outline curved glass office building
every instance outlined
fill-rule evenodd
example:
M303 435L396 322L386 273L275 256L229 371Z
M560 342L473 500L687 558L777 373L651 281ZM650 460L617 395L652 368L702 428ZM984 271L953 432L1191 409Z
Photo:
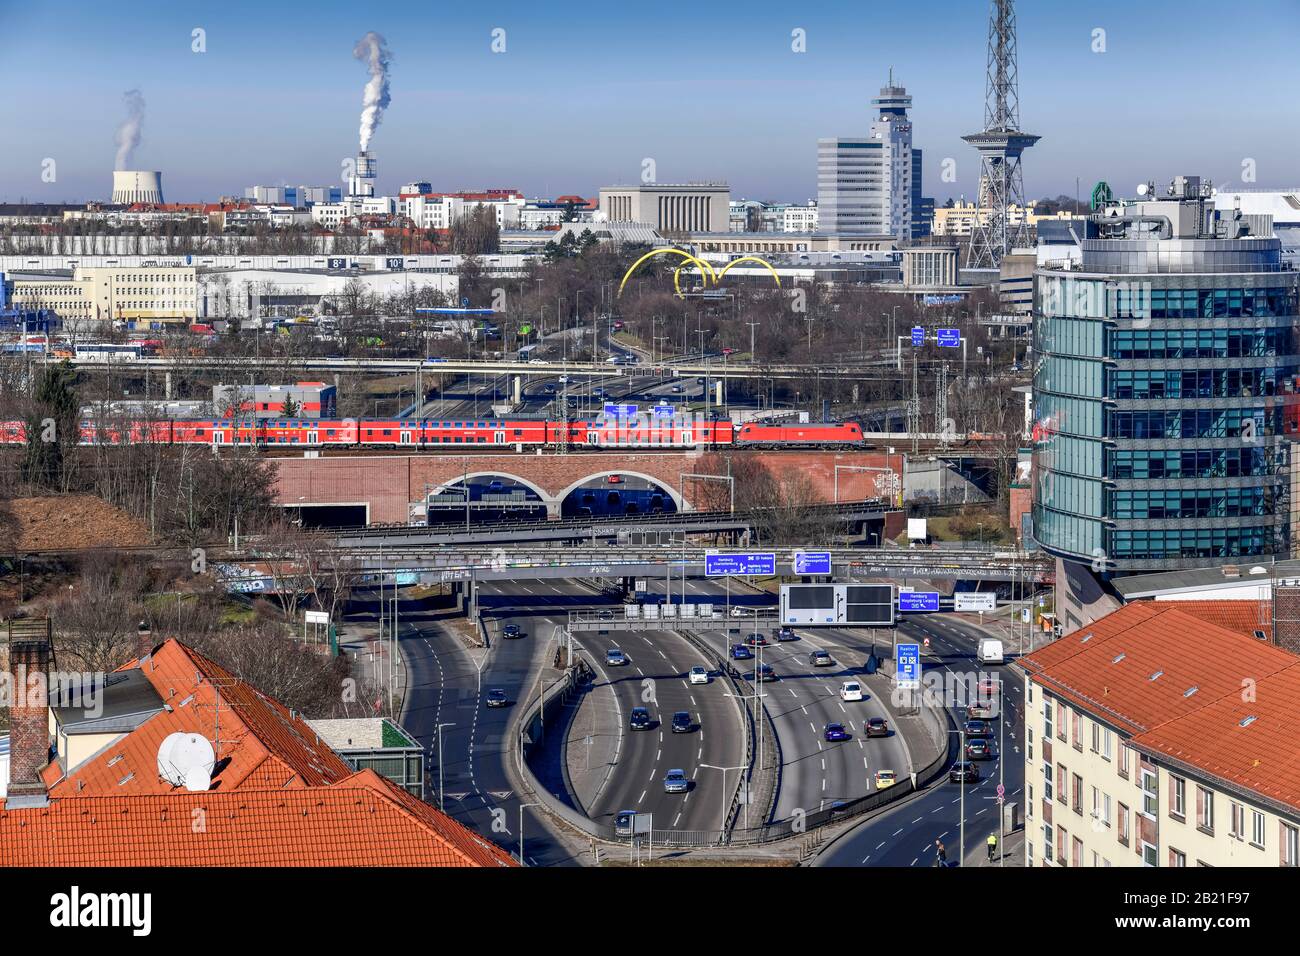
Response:
M1036 273L1034 321L1035 373L1034 536L1052 554L1104 573L1210 566L1272 555L1291 557L1290 443L1287 434L1295 432L1297 357L1297 273L1286 268L1268 217L1217 209L1196 178L1179 178L1170 189L1173 199L1107 204L1093 216L1073 258L1044 264Z

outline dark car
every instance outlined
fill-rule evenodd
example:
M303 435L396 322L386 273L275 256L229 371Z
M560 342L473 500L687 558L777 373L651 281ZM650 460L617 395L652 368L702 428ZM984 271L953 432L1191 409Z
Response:
M671 729L673 733L690 733L694 728L694 722L691 714L686 711L680 711L673 714L671 720Z
M966 756L967 760L984 760L991 759L992 755L992 751L989 740L982 738L967 740L966 749Z
M797 637L792 628L783 626L774 630L774 638L779 642L794 641Z
M497 688L489 690L486 696L486 706L491 708L508 706L509 702L508 698L504 690Z
M949 772L949 778L950 782L967 783L978 781L980 776L977 765L969 761L964 760L956 762Z
M964 726L965 732L968 738L980 738L989 736L991 732L989 724L983 720L968 720Z
M756 632L752 632L745 638L745 644L750 647L767 646L767 640L763 634Z
M731 649L731 655L734 660L743 660L750 659L754 656L750 650L743 644L734 644Z
M754 675L755 680L759 682L768 682L776 680L776 675L773 669L770 665L764 663L757 665Z
M514 639L523 637L523 631L517 624L506 624L502 630L502 637L508 639Z
M865 723L865 732L867 737L888 737L890 733L889 726L887 720L881 717L869 717Z
M636 707L631 710L629 721L630 730L647 730L651 728L652 722L648 709L641 707Z
M827 651L819 649L811 652L809 656L809 664L814 667L829 666L833 666L835 663L831 656Z
M841 723L830 723L825 726L824 733L825 740L833 742L840 741L845 741L851 739L851 735Z

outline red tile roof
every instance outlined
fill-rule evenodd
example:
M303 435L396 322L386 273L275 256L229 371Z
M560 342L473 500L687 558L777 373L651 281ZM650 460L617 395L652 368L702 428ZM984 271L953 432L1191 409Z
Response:
M124 668L141 668L167 707L63 776L57 761L45 770L51 804L43 809L0 810L0 866L27 865L400 866L513 865L507 853L372 771L355 772L317 736L303 718L234 677L218 664L176 640L168 640L147 657ZM157 774L157 752L162 741L173 732L197 733L214 742L218 760L208 792L194 793L173 786ZM208 830L192 833L192 815L202 809Z
M371 770L364 770L333 786L282 791L270 790L80 797L52 800L47 808L0 811L0 866L202 866L225 867L250 866L302 867L323 866L510 866L514 863L504 851L401 790Z
M1300 711L1300 658L1253 636L1259 610L1257 601L1140 602L1129 605L1021 659L1019 664L1043 690L1122 730L1136 749L1183 765L1300 810L1300 748L1295 743L1294 719Z
M1182 600L1158 603L1171 604L1180 610L1199 619L1254 638L1256 631L1264 631L1267 641L1272 639L1272 607L1270 601L1243 600Z

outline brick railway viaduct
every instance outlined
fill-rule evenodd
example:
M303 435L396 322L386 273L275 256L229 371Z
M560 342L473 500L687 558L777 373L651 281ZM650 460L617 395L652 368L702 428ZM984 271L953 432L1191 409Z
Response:
M564 454L432 454L269 459L276 472L275 491L278 503L285 507L334 506L366 506L367 524L406 524L411 504L448 485L471 479L501 478L528 486L539 496L550 517L559 517L563 500L578 487L614 474L647 479L670 495L679 510L694 510L698 505L715 507L726 500L726 483L682 476L688 473L726 476L729 458L735 471L756 464L778 480L797 473L806 477L818 502L834 502L837 482L839 501L854 501L901 493L905 462L904 455L865 451L811 451L771 452L732 449L725 452L588 452Z

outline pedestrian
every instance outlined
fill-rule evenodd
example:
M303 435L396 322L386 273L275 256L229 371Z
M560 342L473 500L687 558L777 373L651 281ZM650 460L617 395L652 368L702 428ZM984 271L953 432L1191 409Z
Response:
M990 863L994 860L997 847L998 839L996 834L990 833L987 841L988 859Z
M937 856L937 862L939 866L947 867L947 860L945 847L941 840L936 839L935 844L935 848Z

